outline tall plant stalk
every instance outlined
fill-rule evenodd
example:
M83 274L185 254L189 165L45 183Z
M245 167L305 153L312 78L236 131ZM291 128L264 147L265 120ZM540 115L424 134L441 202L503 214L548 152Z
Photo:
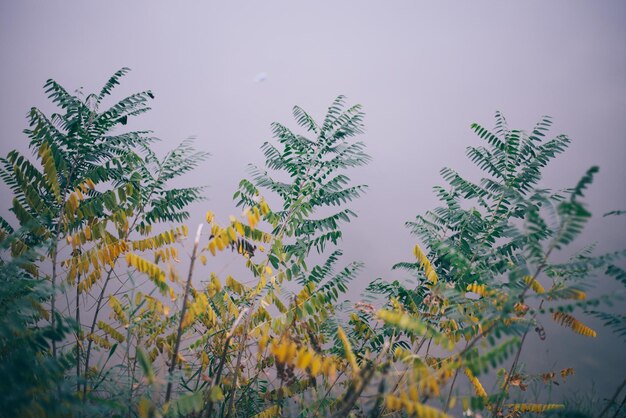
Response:
M173 375L178 359L178 355L183 332L183 321L188 308L187 303L190 291L194 266L196 259L203 224L200 224L197 230L191 255L190 261L190 265L185 287L180 317L173 350L168 371L168 380L165 398L165 403L169 402L171 396Z

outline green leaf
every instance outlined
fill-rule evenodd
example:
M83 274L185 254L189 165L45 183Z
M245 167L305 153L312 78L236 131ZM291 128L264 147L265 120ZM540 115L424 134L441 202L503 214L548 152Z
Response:
M136 356L141 369L143 373L147 383L150 385L154 384L155 380L155 375L154 370L150 361L144 352L140 347L136 347Z
M218 386L213 386L209 391L209 398L212 402L216 402L220 401L224 399L224 395L222 389Z

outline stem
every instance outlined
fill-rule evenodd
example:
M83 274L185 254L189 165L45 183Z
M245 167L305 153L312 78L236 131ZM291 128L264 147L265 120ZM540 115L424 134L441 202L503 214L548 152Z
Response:
M131 372L130 384L129 397L129 409L129 417L131 416L132 408L133 391L133 387L135 380L137 364L138 358L137 360L136 349L135 351L135 355L133 359L133 364ZM136 347L137 346L139 345L139 340L138 338Z
M459 373L460 367L457 367L451 384L449 393L445 405L444 412L448 412L448 411L450 407L450 403L453 391L453 389ZM465 351L467 347L469 344L469 342L467 342L465 347L463 351Z
M224 345L224 349L220 358L220 362L215 376L215 380L211 386L208 390L209 398L207 405L205 409L205 416L210 417L212 413L213 403L210 396L211 390L214 387L219 385L220 379L223 369L231 339L236 329L244 315L246 315L249 309L247 308L240 312L238 318L234 322L232 326L230 331L227 333Z
M62 205L59 213L59 217L57 221L57 227L56 229L52 252L52 273L51 280L52 286L51 309L51 326L54 332L55 327L56 301L56 277L58 249L58 241L60 234L61 218L64 205ZM56 359L57 355L56 338L52 340L52 348L53 358Z
M332 417L335 418L341 418L347 416L365 388L368 385L374 374L376 367L370 364L363 369L355 382L352 383L343 401L340 409L338 409Z
M238 355L235 369L235 373L233 385L233 391L236 391L238 378L242 355L244 350L245 343L247 339L247 332L242 336L242 340L240 343L242 346L239 351ZM230 417L235 397L235 393L234 392L229 401L229 402L226 414L226 418Z
M552 252L557 246L563 232L565 224L568 220L562 220L556 235L545 254L541 263L537 269L531 280L529 280L518 299L522 302L525 295L532 286L533 282L545 267L547 266L548 260ZM512 373L517 365L526 337L530 330L530 323L523 335L522 339L509 373L506 377L505 381L503 385L503 389L493 410L493 416L496 417L499 412L511 378ZM542 299L538 310L543 306L544 300ZM535 313L534 319L537 314Z
M340 418L348 415L350 411L361 395L363 391L371 381L377 369L376 365L380 363L378 362L386 351L388 355L393 345L393 341L395 337L395 332L391 335L389 343L385 343L384 347L378 355L360 371L359 375L352 382L342 402L343 406L331 417L336 418ZM384 380L388 370L389 363L386 363L384 374L382 379ZM331 386L324 397L327 397L332 388ZM367 341L365 339L361 345L361 350ZM340 375L335 380L333 386L338 382ZM380 409L380 414L384 412L384 407ZM377 404L381 397L377 396Z
M617 418L619 414L619 413L622 408L626 403L626 395L617 409L614 415L613 414L613 418Z
M94 316L90 330L91 335L95 330L96 325L102 302L107 286L114 271L114 267L119 257L119 255L113 262L104 283L97 301ZM155 188L153 185L145 200L141 205L138 212L123 239L127 239L130 235L130 231L132 231L139 220L141 214L143 214L146 205L154 192ZM92 340L89 340L86 356L85 365L85 375L88 373L89 367L90 356L92 344ZM87 380L84 386L84 395L86 394L87 388ZM160 169L157 177L160 181L162 169ZM119 240L122 240L121 236Z
M128 417L132 416L133 395L134 373L134 367L137 361L137 357L136 352L133 360L134 364L131 368L131 362L130 351L132 344L132 334L134 323L133 319L136 308L129 314L129 324L126 330L126 342L125 357L122 361L127 361L128 394ZM139 344L140 337L138 337L136 346L136 348Z
M183 329L183 322L186 312L188 299L196 256L203 224L200 224L198 227L191 257L189 271L187 280L185 290L181 312L174 349L171 360L168 373L168 383L166 391L165 403L169 402L172 388L172 380L173 372L177 363L178 356Z
M604 409L598 416L600 418L605 417L611 407L615 402L617 398L620 393L624 388L626 385L626 380L624 380L619 386L613 396ZM619 412L619 411L626 401L626 397L625 396L624 400L616 412L614 416L616 418Z
M381 380L378 387L378 392L376 398L376 402L369 415L369 418L379 418L383 413L385 408L383 402L386 386L386 378L391 363L387 363L384 367L383 376L382 374Z
M66 183L60 198L62 199L60 203L59 211L57 217L57 222L52 251L52 275L51 279L52 285L51 310L51 324L53 331L55 327L56 299L56 281L57 269L58 247L58 243L61 232L61 223L66 205L65 195L67 194L76 164L76 159L71 167L72 167L66 179ZM53 358L56 358L57 354L56 339L52 339L52 344Z
M494 418L499 411L510 382L511 377L518 363L525 340L531 328L531 324L529 324L524 333L514 360L509 371L509 374L506 376L501 395L499 397L493 412ZM550 254L555 247L553 244L548 250L541 265L538 268L536 272L526 286L518 299L523 300L524 296L531 286L533 282L547 264L547 260ZM539 306L539 311L542 308L544 301L543 298ZM534 320L537 314L533 315Z
M329 387L325 393L322 399L323 399L327 398L330 393L339 380L342 376L344 374L345 370L341 370L337 375L337 376L334 381ZM316 410L313 415L317 417L319 416L319 410L320 410L322 406L321 402L317 407Z
M77 388L77 393L80 392L80 343L82 330L80 327L80 315L79 292L80 278L80 274L77 275L76 298L76 305L75 318L78 328L76 338L76 374L77 380L76 384Z
M102 300L103 300L107 285L110 279L113 272L113 268L112 266L108 273L105 281L102 288L99 296L97 300L96 307L94 315L90 329L89 334L93 334L94 333L99 313L102 306ZM89 370L89 366L91 350L93 341L89 338L88 340L85 361L85 377ZM86 399L87 387L88 383L86 378L83 390L83 398Z

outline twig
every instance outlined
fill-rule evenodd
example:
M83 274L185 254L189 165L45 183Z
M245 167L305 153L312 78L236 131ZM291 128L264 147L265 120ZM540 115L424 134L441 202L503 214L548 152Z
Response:
M238 378L242 355L244 350L245 343L247 339L247 332L241 337L242 341L240 342L241 346L238 354L235 369L235 373L233 385L233 390L236 391ZM234 392L229 401L229 402L226 414L226 418L230 417L235 397ZM245 324L247 325L248 320Z
M93 334L96 326L98 315L102 306L102 302L107 285L110 279L113 272L113 268L112 266L108 273L104 283L97 301L96 308L90 329L89 334ZM88 339L85 361L85 378L89 370L89 366L91 350L93 341L92 339ZM83 399L86 400L86 397L88 382L86 377L83 389Z
M80 305L79 294L80 278L80 274L77 275L76 298L76 304L75 319L78 327L77 331L76 340L76 374L77 380L76 384L77 388L77 393L81 392L80 391L80 343L82 330L80 324Z
M203 224L199 224L195 239L191 257L189 271L184 294L181 312L174 349L169 367L168 376L168 381L165 399L165 403L169 402L172 388L172 378L175 367L177 363L183 328L183 322L187 308L187 302L191 285L193 270Z
M234 322L230 330L226 335L225 343L224 344L224 348L217 371L216 370L215 380L209 389L208 388L209 399L206 407L204 416L209 417L211 416L213 407L213 402L210 396L210 393L213 387L217 387L219 384L229 346L233 335L242 318L247 314L249 308L247 308L242 311Z
M376 369L376 367L370 364L362 370L356 382L351 385L342 403L343 404L340 409L335 412L332 417L335 418L341 418L347 416L348 412L350 411L373 376Z
M626 385L626 378L619 386L613 396L604 409L598 416L600 418L604 417L608 412L610 408L615 402L615 401L620 393L624 388ZM616 412L617 413L613 416L616 417L620 410L626 400L625 396L624 400Z
M460 367L457 367L451 384L450 389L447 400L445 404L444 412L448 412L448 411L450 407L450 403L453 391L453 389L459 373ZM465 347L463 351L465 351L465 350L469 344L469 342L467 342Z

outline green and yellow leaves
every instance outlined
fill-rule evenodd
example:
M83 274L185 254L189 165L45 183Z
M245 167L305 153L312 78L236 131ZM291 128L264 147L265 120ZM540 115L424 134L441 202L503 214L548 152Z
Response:
M554 321L564 326L571 328L575 332L584 336L591 337L596 337L597 335L596 331L595 331L584 324L571 315L563 312L556 312L552 314Z
M109 296L109 306L113 312L114 316L116 320L124 325L129 325L129 320L127 315L119 300L114 296Z
M511 375L519 372L516 361L526 334L541 330L537 315L547 304L562 299L584 300L584 286L572 282L597 266L613 262L581 255L570 263L552 264L550 251L563 248L577 237L590 214L579 201L596 170L592 170L565 196L537 188L543 166L570 142L565 136L542 142L550 120L544 118L530 135L510 128L498 112L495 132L474 124L471 129L487 143L469 150L468 157L487 173L483 179L472 183L450 168L440 171L448 185L434 189L443 205L407 224L424 245L413 247L414 261L397 265L412 272L419 281L375 281L368 289L376 296L350 305L346 317L335 312L348 306L340 299L363 266L358 262L336 267L342 251L333 251L323 264L313 266L308 256L313 249L320 253L341 242L343 225L357 216L347 205L362 194L367 187L353 184L343 171L369 162L363 143L351 139L363 131L361 106L347 107L343 96L337 98L320 124L301 108L294 107L294 118L311 138L274 123L275 140L262 146L266 167L250 169L251 180L242 180L234 197L244 214L220 226L212 212L206 213L210 231L197 258L211 269L219 252L229 252L248 269L234 275L203 271L199 278L190 272L185 283L174 266L186 253L179 248L189 231L184 227L157 228L159 222L177 223L187 218L187 206L201 197L201 188L167 189L168 181L194 167L205 157L185 142L160 160L146 145L152 140L140 132L110 136L111 127L127 124L130 117L146 111L151 92L136 93L99 114L96 104L114 88L128 69L122 69L96 94L83 101L53 82L46 84L52 99L67 112L48 121L38 110L31 112L31 141L42 169L15 153L3 160L2 177L16 194L12 208L22 225L34 225L44 239L54 230L68 243L60 249L71 255L60 265L79 302L98 297L96 312L108 300L111 321L96 317L89 332L77 333L76 354L85 340L113 353L118 344L129 349L118 365L120 369L136 361L145 378L124 376L131 391L159 390L158 362L166 358L170 367L167 384L191 393L163 405L163 411L172 416L196 413L217 403L227 415L266 417L283 413L282 407L302 406L301 414L320 415L376 405L372 415L394 413L433 418L448 416L435 406L452 407L453 400L442 397L461 370L471 383L470 394L461 398L493 412L541 412L556 408L549 405L503 404L512 383L509 375L490 397L476 376L513 360ZM117 297L109 292L138 278L151 280L162 294L145 294L124 288ZM583 335L596 336L595 332L568 313L556 312L553 319ZM158 403L141 394L135 413L142 417L160 413ZM34 239L15 240L22 254ZM88 367L83 379L92 390L93 369ZM375 399L372 381L380 384ZM2 224L3 238L11 230ZM125 261L132 274L118 264ZM27 271L37 272L35 263Z
M188 229L184 227L177 227L148 238L137 240L132 242L132 247L134 251L142 251L151 250L176 243L178 239L187 237Z
M530 276L524 276L524 281L528 287L529 286L536 294L541 294L545 293L545 290L539 281L536 279Z
M385 401L386 408L392 411L405 411L410 416L415 416L419 418L451 418L451 416L436 408L421 403L417 396L409 396L405 393L402 393L400 397L393 395L386 396Z
M538 404L522 403L517 404L507 404L506 407L515 412L531 412L537 414L543 413L543 412L563 409L566 407L562 404Z
M194 296L194 301L188 305L187 311L182 319L182 328L186 328L193 324L198 318L202 317L204 325L209 329L213 328L217 324L218 316L211 305L207 296L205 293L194 290L191 291Z
M364 145L359 142L352 142L349 138L362 132L362 113L359 105L345 109L345 99L341 95L331 106L322 125L318 125L305 111L298 107L294 107L294 116L300 125L318 135L314 140L296 134L281 124L273 123L273 132L279 144L264 143L263 148L266 158L266 168L287 173L289 181L280 181L273 178L271 173L252 166L250 172L254 181L242 180L235 196L239 204L250 208L249 226L255 227L256 222L254 209L259 195L259 188L264 188L278 195L282 201L282 210L268 213L267 219L274 227L276 231L288 237L294 236L297 242L284 244L287 258L294 256L298 259L304 259L313 248L321 254L330 243L337 245L341 237L340 223L347 222L356 215L347 208L319 219L314 216L317 209L325 206L340 205L360 196L366 186L351 186L348 178L338 170L365 164L370 160L364 152Z
M344 331L341 327L338 327L337 332L339 338L343 346L344 351L344 355L351 367L353 376L358 376L360 369L357 363L356 358L352 350L352 346L346 335Z
M104 333L120 343L125 341L125 337L118 331L110 325L101 320L97 322L98 328L105 332Z
M144 375L147 384L150 385L154 384L156 380L156 374L149 358L139 346L136 351L136 358L141 369Z
M428 325L416 317L407 313L396 312L385 310L380 310L377 314L378 317L388 324L413 334L420 335L426 335L429 329Z
M464 371L474 390L477 396L482 398L486 400L488 396L484 388L478 379L472 372L469 368L465 368Z
M273 418L282 416L280 406L276 405L273 405L257 414L252 417L255 418Z
M432 338L434 343L440 345L443 349L451 350L456 343L455 339L439 332L431 326L422 318L415 314L405 312L391 311L383 309L377 312L377 317L384 321L386 324L395 328L399 331L402 331L411 336L418 337Z
M294 342L285 337L281 339L272 341L269 351L275 358L278 363L283 364L291 365L305 371L314 378L320 374L332 381L335 379L338 367L340 367L336 359L330 356L323 357L310 348L304 346L300 347Z
M164 271L159 268L156 264L152 263L137 255L129 252L130 253L126 253L126 262L129 267L134 267L138 271L146 274L157 287L162 294L166 294L169 288L166 281L166 275Z
M413 252L416 258L420 264L427 278L431 283L433 285L437 283L438 277L435 271L430 262L417 243L414 248Z
M52 191L58 203L60 203L62 199L60 187L55 159L50 146L47 142L43 142L39 149L39 156L44 169L44 175L47 184Z

